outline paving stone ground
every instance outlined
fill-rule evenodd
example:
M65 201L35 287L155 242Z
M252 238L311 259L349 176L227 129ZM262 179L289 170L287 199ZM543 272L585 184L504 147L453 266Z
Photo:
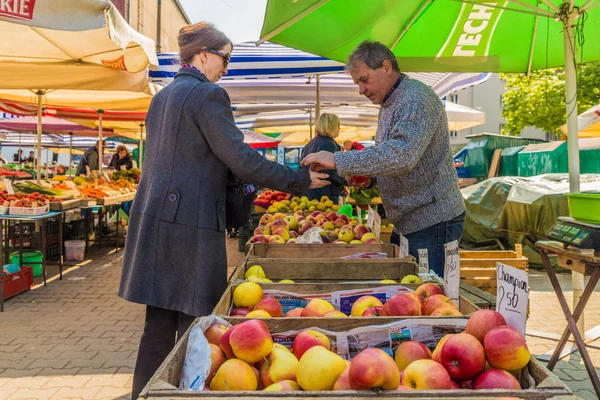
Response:
M7 301L4 313L0 313L0 400L33 399L126 399L130 397L133 369L144 317L144 307L121 300L116 296L121 271L122 251L117 253L108 249L94 249L88 255L89 259L77 266L68 268L63 280L51 280L46 287L37 286L32 290ZM544 272L532 270L530 274L531 292L531 313L528 323L528 343L533 354L540 356L549 355L558 342L551 338L562 333L566 323L559 308L558 301ZM586 399L597 399L577 351L560 360L554 371L578 396ZM586 310L586 331L600 325L600 289L594 293ZM227 244L230 252L230 266L238 265L241 259L234 239ZM591 342L590 354L596 367L600 368L600 339ZM558 277L569 299L571 295L570 275L562 274ZM56 274L56 268L50 268L50 275Z

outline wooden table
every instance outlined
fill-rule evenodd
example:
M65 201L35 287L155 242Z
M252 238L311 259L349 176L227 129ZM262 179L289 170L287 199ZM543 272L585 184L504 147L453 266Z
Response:
M545 241L536 242L536 246L540 251L541 257L568 324L547 366L548 370L552 370L558 361L562 351L572 333L597 396L600 398L600 381L587 351L586 345L581 333L577 327L577 322L583 313L585 307L600 278L600 251L580 249L566 246L559 242ZM549 259L549 254L558 255L558 265L567 269L584 274L591 274L591 277L573 313L570 310L553 268Z

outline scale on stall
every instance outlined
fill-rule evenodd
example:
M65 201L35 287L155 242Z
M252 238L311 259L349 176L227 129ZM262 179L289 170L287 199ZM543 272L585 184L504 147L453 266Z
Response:
M570 217L559 217L559 221L554 224L546 234L547 237L553 240L563 243L567 245L585 249L589 249L600 250L600 224L582 222Z

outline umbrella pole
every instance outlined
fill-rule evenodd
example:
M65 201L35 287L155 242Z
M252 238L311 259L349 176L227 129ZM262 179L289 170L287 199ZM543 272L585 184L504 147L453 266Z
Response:
M577 81L575 59L575 53L574 22L578 15L572 9L563 21L564 43L564 58L566 81L567 132L568 156L569 180L571 193L576 193L580 191L580 159L579 154L578 131L577 92ZM583 293L584 287L584 274L572 271L572 277L573 299L573 310L576 307ZM584 312L576 324L580 332L585 333Z
M104 110L99 109L98 111L97 109L99 125L98 130L98 138L99 136L98 145L98 170L101 171L102 169L103 150L102 141L102 118Z
M140 136L139 155L139 167L140 171L142 169L143 159L143 137L144 123L140 124Z
M37 107L37 157L36 164L37 183L39 184L41 181L41 152L42 130L42 99L43 91L37 91L36 94L38 102Z
M315 117L315 121L318 121L320 116L321 109L320 92L320 75L316 75L316 102Z
M69 146L69 163L68 168L69 178L70 178L72 173L71 169L72 163L72 156L73 138L73 132L69 132L70 139Z

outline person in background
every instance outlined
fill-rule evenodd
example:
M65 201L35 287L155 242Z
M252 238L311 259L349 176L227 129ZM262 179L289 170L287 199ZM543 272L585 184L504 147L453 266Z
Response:
M129 170L133 168L133 160L126 146L122 145L119 145L116 150L116 152L113 156L110 162L109 166L118 170L125 169Z
M4 163L2 164L7 164L8 162L4 156L3 155L1 151L0 154L0 162Z
M22 158L23 152L21 149L19 149L16 154L13 155L13 162L20 163L24 162L25 161L23 157Z
M82 175L87 175L87 171L86 167L89 167L90 171L98 170L100 165L100 158L98 152L98 146L100 142L99 140L95 146L88 148L81 159L78 165L77 170L77 176ZM103 154L106 146L106 141L102 139L102 150Z
M344 151L358 150L362 150L366 147L358 142L353 142L349 140L348 140L343 143L343 147Z
M377 179L387 217L395 226L393 240L398 245L400 233L408 239L410 254L418 258L418 249L427 249L429 265L439 276L444 276L445 254L444 245L455 240L460 241L464 230L465 206L458 184L458 179L450 149L448 123L443 103L430 87L401 73L395 56L386 46L378 42L365 41L358 46L350 56L347 65L349 71L361 94L381 106L376 136L376 145L362 150L332 153L322 151L308 156L302 161L303 165L315 164L324 169L336 169L342 176L355 175L373 176Z
M227 286L226 224L227 178L230 171L243 182L301 195L309 189L329 185L326 174L291 168L269 161L244 142L244 135L236 126L228 93L215 83L226 73L233 45L226 36L209 23L201 22L181 28L178 39L182 65L172 82L153 97L146 118L147 134L141 179L130 213L119 294L125 300L146 305L146 315L133 376L132 398L136 400L143 388L197 316L210 315Z
M25 160L25 162L33 164L35 164L36 158L35 160L35 155L34 151L30 151L29 153L29 157Z
M321 151L325 151L333 154L334 153L340 151L339 145L333 140L339 135L340 125L340 121L337 115L328 113L324 113L320 115L315 128L317 134L302 150L301 159L304 159L307 155ZM337 205L339 197L343 192L346 184L346 179L342 177L334 170L321 171L328 174L331 185L321 188L309 190L306 196L311 200L315 199L320 200L322 196L326 196ZM305 169L310 168L310 165L305 165Z

